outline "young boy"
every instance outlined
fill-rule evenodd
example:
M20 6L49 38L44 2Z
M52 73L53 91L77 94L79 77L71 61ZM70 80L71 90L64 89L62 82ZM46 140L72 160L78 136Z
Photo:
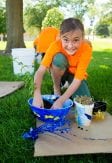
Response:
M44 74L49 67L53 81L54 94L60 95L59 96L59 97L54 103L51 108L61 108L64 101L72 96L73 98L77 95L82 96L80 95L85 95L90 96L90 94L86 81L87 76L87 72L86 71L91 59L92 53L92 49L89 43L84 38L84 29L83 25L80 21L79 19L72 18L68 18L63 21L60 27L60 38L51 44L49 48L47 49L46 54L43 59L40 66L35 74L34 81L35 87L34 94L33 105L39 107L44 107L43 104L43 100L41 94L41 86ZM61 83L67 79L70 85L69 86L63 94L61 94Z
M33 45L35 48L37 55L37 57L40 53L42 56L43 57L51 43L56 40L59 35L59 30L57 28L53 27L44 27L46 28L42 29L38 37L34 40Z

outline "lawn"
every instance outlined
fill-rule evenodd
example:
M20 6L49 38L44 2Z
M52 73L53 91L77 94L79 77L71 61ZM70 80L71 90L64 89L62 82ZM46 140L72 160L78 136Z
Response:
M29 140L24 140L21 135L31 127L35 127L35 121L34 117L29 108L27 101L32 95L32 91L33 87L32 85L33 79L33 75L18 76L13 74L13 69L12 60L11 56L4 56L0 55L0 81L6 81L25 80L25 86L12 94L0 99L0 156L0 162L5 163L5 162L10 163L18 163L22 162L29 163L53 163L51 162L58 163L73 163L77 162L82 163L105 163L112 162L112 154L94 154L74 155L68 156L46 157L41 157L35 158L33 157L34 147L34 142ZM104 39L99 39L92 41L93 47L93 58L90 65L88 69L89 76L88 79L88 83L91 91L92 97L96 100L101 100L107 102L107 108L108 112L112 114L112 48L110 40ZM51 88L52 84L51 79L47 72L45 78L48 80L44 80L43 85L42 93L45 94L52 92ZM27 47L32 47L32 42L26 42ZM0 43L0 49L2 46L4 50L4 45Z

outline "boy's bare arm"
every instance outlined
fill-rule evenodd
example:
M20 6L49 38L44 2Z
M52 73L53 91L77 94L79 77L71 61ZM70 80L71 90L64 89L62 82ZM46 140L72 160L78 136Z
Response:
M76 91L79 87L81 83L81 80L73 78L75 79L73 81L63 95L59 96L61 97L57 99L54 103L52 107L53 108L61 108L65 100L66 101L69 97L70 99L70 95L71 97L73 93L76 92Z
M33 106L42 107L43 107L43 101L41 95L41 86L43 79L43 77L45 73L47 68L41 65L40 66L39 68L36 72L34 78L34 88L35 86L34 91Z

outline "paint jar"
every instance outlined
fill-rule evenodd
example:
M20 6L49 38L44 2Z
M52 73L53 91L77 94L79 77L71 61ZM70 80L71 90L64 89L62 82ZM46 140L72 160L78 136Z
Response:
M89 126L91 123L93 110L94 104L95 103L88 105L81 104L75 101L74 100L76 111L75 115L76 121L76 122L78 126L79 127L84 128L82 127Z

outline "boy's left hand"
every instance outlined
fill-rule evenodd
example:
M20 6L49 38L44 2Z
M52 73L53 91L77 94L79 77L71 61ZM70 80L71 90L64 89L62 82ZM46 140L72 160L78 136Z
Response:
M60 99L57 99L53 104L51 108L54 109L58 109L62 108L63 103L62 103Z

